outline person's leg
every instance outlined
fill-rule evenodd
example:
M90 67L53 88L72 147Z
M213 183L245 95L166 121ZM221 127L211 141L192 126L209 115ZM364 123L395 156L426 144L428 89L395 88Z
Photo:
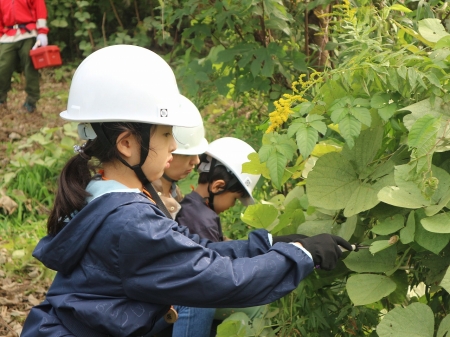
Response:
M186 307L174 306L178 313L178 320L174 323L173 328L173 332L172 337L209 337L212 323L215 311L215 309L209 308L200 308Z
M27 94L26 102L30 105L35 106L40 97L40 89L39 84L40 76L39 71L35 69L29 54L34 44L35 38L31 38L20 41L22 44L20 48L19 53L21 64L25 77L26 81L25 91Z
M19 53L18 55L19 43L1 43L0 46L0 103L6 102L8 92L11 88L11 78L14 70L17 66L19 61Z

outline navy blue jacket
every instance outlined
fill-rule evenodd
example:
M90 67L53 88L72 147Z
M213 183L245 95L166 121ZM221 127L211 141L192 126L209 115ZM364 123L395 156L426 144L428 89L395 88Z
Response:
M197 192L194 191L189 194L180 202L181 208L177 215L176 220L180 226L185 226L189 228L190 233L196 234L203 238L209 239L210 241L215 242L223 241L223 235L219 215L207 206L204 200Z
M247 307L269 303L291 292L313 269L313 262L305 252L291 244L279 243L271 246L266 230L258 230L250 233L248 241L231 241L214 243L189 233L188 229L167 218L148 198L137 190L130 189L114 181L92 181L86 190L93 195L83 209L74 216L56 236L47 236L40 241L33 254L38 259L46 266L58 272L44 302L32 309L24 325L21 337L55 337L83 335L71 328L74 322L79 325L110 336L140 336L150 331L155 321L162 317L172 304L195 307Z

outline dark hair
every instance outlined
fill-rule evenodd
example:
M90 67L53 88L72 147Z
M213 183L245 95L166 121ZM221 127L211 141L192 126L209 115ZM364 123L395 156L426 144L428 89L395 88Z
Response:
M119 135L124 132L135 136L140 146L142 142L141 131L150 128L150 135L154 132L155 126L151 124L119 122L102 123L102 128L111 146L107 146L97 138L93 140L88 140L82 148L83 152L72 157L65 165L58 179L58 187L54 204L49 216L47 223L47 230L48 234L55 235L62 229L65 222L73 217L74 213L80 211L86 204L86 197L90 195L85 189L95 173L102 163L112 162L121 156L116 146ZM97 164L92 163L89 159L94 156L97 160Z
M210 184L218 180L224 180L226 186L225 191L233 192L237 192L241 194L244 199L250 196L248 192L233 173L229 172L226 167L222 165L218 165L213 168L211 168L212 172L203 172L199 174L198 184ZM203 154L199 156L200 159L200 163L204 162L208 162L207 154ZM230 182L232 182L230 187L229 184ZM232 181L234 177L235 182Z

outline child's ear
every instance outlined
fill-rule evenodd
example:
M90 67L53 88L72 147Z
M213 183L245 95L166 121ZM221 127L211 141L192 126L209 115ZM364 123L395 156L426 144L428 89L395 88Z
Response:
M210 188L211 192L215 194L223 191L226 185L224 180L220 179L221 180L216 180L211 183Z
M132 156L133 152L133 148L135 141L135 140L132 135L127 132L124 132L118 136L116 145L117 149L121 155L122 154L125 158L129 158Z

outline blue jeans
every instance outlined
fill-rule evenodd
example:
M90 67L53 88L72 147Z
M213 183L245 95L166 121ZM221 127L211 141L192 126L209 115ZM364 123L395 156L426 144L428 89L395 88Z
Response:
M172 337L209 337L212 324L215 312L215 309L211 308L197 308L181 306L174 306L174 308L178 313L178 320L173 325ZM151 332L144 337L150 337L169 327L171 324L165 322L164 317L156 322Z

